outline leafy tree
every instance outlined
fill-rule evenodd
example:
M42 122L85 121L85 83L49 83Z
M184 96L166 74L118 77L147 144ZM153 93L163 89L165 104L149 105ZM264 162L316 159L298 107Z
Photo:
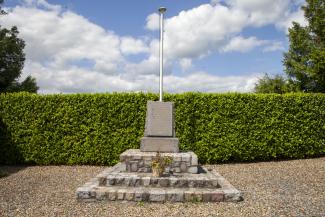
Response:
M18 37L18 30L15 26L10 29L2 28L0 25L0 92L15 92L20 91L37 92L38 88L36 84L36 80L29 75L23 82L18 82L18 79L21 75L22 70L24 65L25 57L24 50L25 44L23 40ZM0 8L0 16L6 13ZM3 0L0 0L0 7L3 2Z
M263 78L260 78L255 86L255 89L254 89L256 93L276 93L281 94L289 92L296 92L297 90L295 86L283 77L279 75L277 75L273 78L271 77L267 74L265 74Z
M297 86L299 90L306 92L325 92L325 0L306 0L306 5L302 7L305 17L309 24L305 27L295 22L293 23L293 27L289 29L289 35L290 47L288 52L284 54L284 58L283 62L285 67L285 71L288 76L290 81Z

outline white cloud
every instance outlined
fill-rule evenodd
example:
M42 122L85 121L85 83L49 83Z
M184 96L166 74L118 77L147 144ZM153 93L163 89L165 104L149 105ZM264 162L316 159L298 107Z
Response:
M146 29L151 30L158 30L159 28L159 15L156 13L152 13L154 14L150 14L146 19Z
M68 10L64 10L60 5L51 4L44 0L25 0L25 4L13 8L9 14L1 18L0 25L8 27L14 25L18 26L21 36L26 42L26 60L23 77L30 73L37 78L42 93L57 92L95 92L118 91L158 91L158 62L159 44L157 39L145 40L128 36L121 36L109 30L103 28L91 22L84 17ZM192 58L202 58L212 53L233 51L246 52L259 46L264 46L263 50L267 52L281 49L282 44L257 38L251 35L246 38L238 36L246 27L266 25L274 25L281 29L286 27L290 22L301 18L301 12L288 9L288 0L279 1L275 0L273 5L270 0L261 1L247 0L233 0L228 5L222 4L217 0L212 0L210 4L204 4L186 11L182 11L178 15L166 19L165 26L165 78L166 90L172 92L195 91L220 92L233 91L250 91L254 85L257 76L253 74L248 76L218 76L200 72L192 73L185 76L176 76L173 72L173 67L176 63L185 71L192 68ZM147 17L146 28L150 30L159 30L159 15L155 13ZM127 55L144 54L148 57L137 62L129 62ZM260 17L265 13L265 17Z
M301 10L301 6L306 2L302 0L229 0L227 2L230 7L240 10L244 11L248 14L249 18L250 25L257 26L262 26L272 24L283 31L287 33L288 28L292 26L292 21L294 21L304 25L306 24L303 11Z
M275 41L273 42L272 42L267 46L263 48L263 52L267 52L280 51L284 51L285 49L283 43L279 41Z
M182 58L200 58L218 51L224 51L224 46L228 50L243 52L247 52L255 47L266 43L266 41L261 39L257 39L253 36L249 37L245 40L233 36L237 35L247 27L257 27L269 25L273 25L282 30L286 31L293 20L303 23L304 21L302 12L300 9L302 2L299 0L292 1L288 0L233 0L225 1L224 5L218 0L213 0L208 4L204 4L186 11L181 11L178 15L165 20L165 45L166 55L173 59ZM159 28L159 17L156 13L148 16L146 25L147 29L156 30ZM244 42L243 46L235 45L239 41ZM226 46L236 46L236 48L228 47Z
M179 63L183 71L184 69L184 71L190 69L192 66L192 60L188 58L183 58L181 59L180 59Z
M210 3L213 7L214 6L220 3L220 0L211 0Z
M95 71L87 70L73 66L59 71L51 68L45 67L40 64L34 62L32 63L28 63L24 71L33 71L38 83L42 87L39 93L47 93L60 92L64 93L87 92L135 91L152 92L158 92L159 77L156 75L141 75L131 78L127 76L119 75L107 75ZM164 76L164 91L176 93L192 91L209 92L228 92L232 91L241 92L248 92L252 90L257 80L258 74L256 74L245 76L216 76L201 72L197 72L184 76L168 75Z
M95 69L101 69L103 73L114 73L120 62L124 60L120 50L120 38L112 32L107 31L99 26L92 23L83 17L72 12L68 11L62 11L52 10L48 11L33 7L22 7L18 6L10 13L2 18L1 22L5 26L9 26L16 25L20 32L21 37L26 41L26 54L28 59L38 62L49 62L54 66L58 68L64 68L72 63L85 59L93 60ZM103 67L103 64L108 65Z
M241 36L235 36L230 40L228 44L221 48L222 53L223 52L240 52L245 53L250 51L257 47L265 46L262 48L263 52L269 52L280 51L284 50L284 46L282 42L281 41L261 40L253 36L251 37L245 38Z
M276 25L279 29L281 29L286 32L288 32L288 28L292 27L292 23L293 21L297 22L303 26L306 26L307 24L307 22L304 16L304 12L301 10L299 10L290 14L284 19L280 20Z
M172 76L168 76L163 80L167 85L167 90L171 92L186 92L190 91L211 92L248 92L252 91L257 80L257 75L243 76L227 76L221 77L212 75L202 72L197 72L184 77Z
M122 53L127 55L130 54L135 54L144 53L148 52L149 48L147 46L143 41L139 39L135 39L132 37L122 37L121 40L121 49Z
M38 63L32 62L27 64L23 71L26 73L32 71L37 80L38 84L41 88L39 92L42 93L51 93L60 92L65 93L88 92L98 92L121 91L130 91L139 89L139 83L124 78L120 75L110 75L104 74L94 70L89 70L82 68L74 66L69 66L64 69L59 70L53 69L55 68L46 67Z
M251 50L256 47L267 44L269 42L265 40L260 40L255 37L244 38L241 36L237 36L233 38L232 38L228 44L222 48L222 51L225 52L231 52L235 51L242 52L247 52Z
M279 20L283 18L286 14L290 12L289 10L290 0L229 0L228 3L232 8L237 9L243 11L248 15L248 19L250 24L255 26L259 26L276 23Z
M45 9L59 11L63 8L60 5L50 4L45 0L24 0L24 3L28 6L41 6L45 8Z
M204 4L190 10L181 12L176 16L170 18L165 21L165 39L166 55L175 58L196 58L205 56L217 50L224 44L228 36L240 32L246 24L246 15L242 12L238 10L232 10L220 4L213 6L209 4Z
M143 60L139 63L127 63L125 67L125 69L127 73L133 75L131 76L136 76L142 74L147 74L145 75L152 74L156 74L158 73L159 65L159 58L153 55L148 58Z

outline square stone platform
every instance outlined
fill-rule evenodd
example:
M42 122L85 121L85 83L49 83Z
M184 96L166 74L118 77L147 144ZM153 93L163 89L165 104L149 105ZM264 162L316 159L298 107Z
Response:
M131 172L151 172L151 164L152 160L156 157L157 152L142 152L138 149L130 149L120 154L120 161L126 165L126 171ZM166 168L166 172L179 173L190 173L194 174L198 173L198 160L197 156L194 152L188 151L190 152L168 153L160 153L161 157L166 157L166 156L170 157L174 160L171 166Z
M118 200L137 201L160 202L167 202L165 201L175 202L237 202L242 200L242 194L218 173L214 171L210 171L203 167L198 166L198 174L192 174L186 173L161 177L154 177L149 173L127 172L125 163L118 163L113 167L106 169L81 187L77 188L76 195L77 199L83 201Z

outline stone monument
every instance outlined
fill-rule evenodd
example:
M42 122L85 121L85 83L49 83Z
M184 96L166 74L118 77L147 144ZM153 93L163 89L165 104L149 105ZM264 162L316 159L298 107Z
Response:
M178 143L178 139L176 138L175 131L174 102L160 102L148 101L147 106L146 127L145 125L144 137L142 137L141 142L140 150L146 152L150 151L161 152L172 152L176 153L179 152Z
M176 137L175 132L174 104L173 102L162 102L148 101L147 106L146 121L144 137L141 139L141 143L140 150L144 152L171 152L175 153L179 152L179 147L178 145L179 141Z
M166 172L179 173L187 173L198 174L198 159L196 154L190 151L186 152L179 152L179 141L175 134L174 102L160 102L148 101L147 105L146 122L144 136L141 138L140 149L131 149L121 154L120 159L126 166L126 171L131 172L151 172L151 163L156 156L157 152L161 153L163 156L173 158L173 162Z
M117 200L138 201L161 202L170 201L175 202L196 201L209 202L232 201L238 201L242 200L241 192L235 188L217 172L208 170L202 166L198 166L198 160L197 156L194 152L188 151L184 152L179 150L179 141L176 137L175 131L174 102L163 102L162 80L163 80L162 66L163 30L163 13L167 10L164 8L160 8L160 53L160 101L147 101L147 107L146 120L144 136L140 142L140 149L130 149L122 153L119 158L121 162L110 168L106 169L81 187L77 188L76 195L77 199L85 201L108 200ZM165 170L164 176L159 177L152 176L152 163L157 156L157 152L163 157L169 157L173 161Z

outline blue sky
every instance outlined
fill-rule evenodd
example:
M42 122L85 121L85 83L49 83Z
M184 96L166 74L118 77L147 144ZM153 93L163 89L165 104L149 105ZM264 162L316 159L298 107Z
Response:
M157 9L161 6L167 7L165 30L165 90L171 92L200 91L205 92L250 92L258 78L265 73L274 74L283 74L282 53L288 49L287 30L293 20L304 24L303 14L299 7L305 2L301 0L211 0L155 0L115 0L107 1L101 0L91 3L85 0L7 0L4 5L9 12L7 16L1 17L0 24L6 27L16 25L20 31L20 35L26 42L26 62L22 78L30 74L37 78L41 93L109 92L114 91L135 91L158 92L158 41L159 37Z

